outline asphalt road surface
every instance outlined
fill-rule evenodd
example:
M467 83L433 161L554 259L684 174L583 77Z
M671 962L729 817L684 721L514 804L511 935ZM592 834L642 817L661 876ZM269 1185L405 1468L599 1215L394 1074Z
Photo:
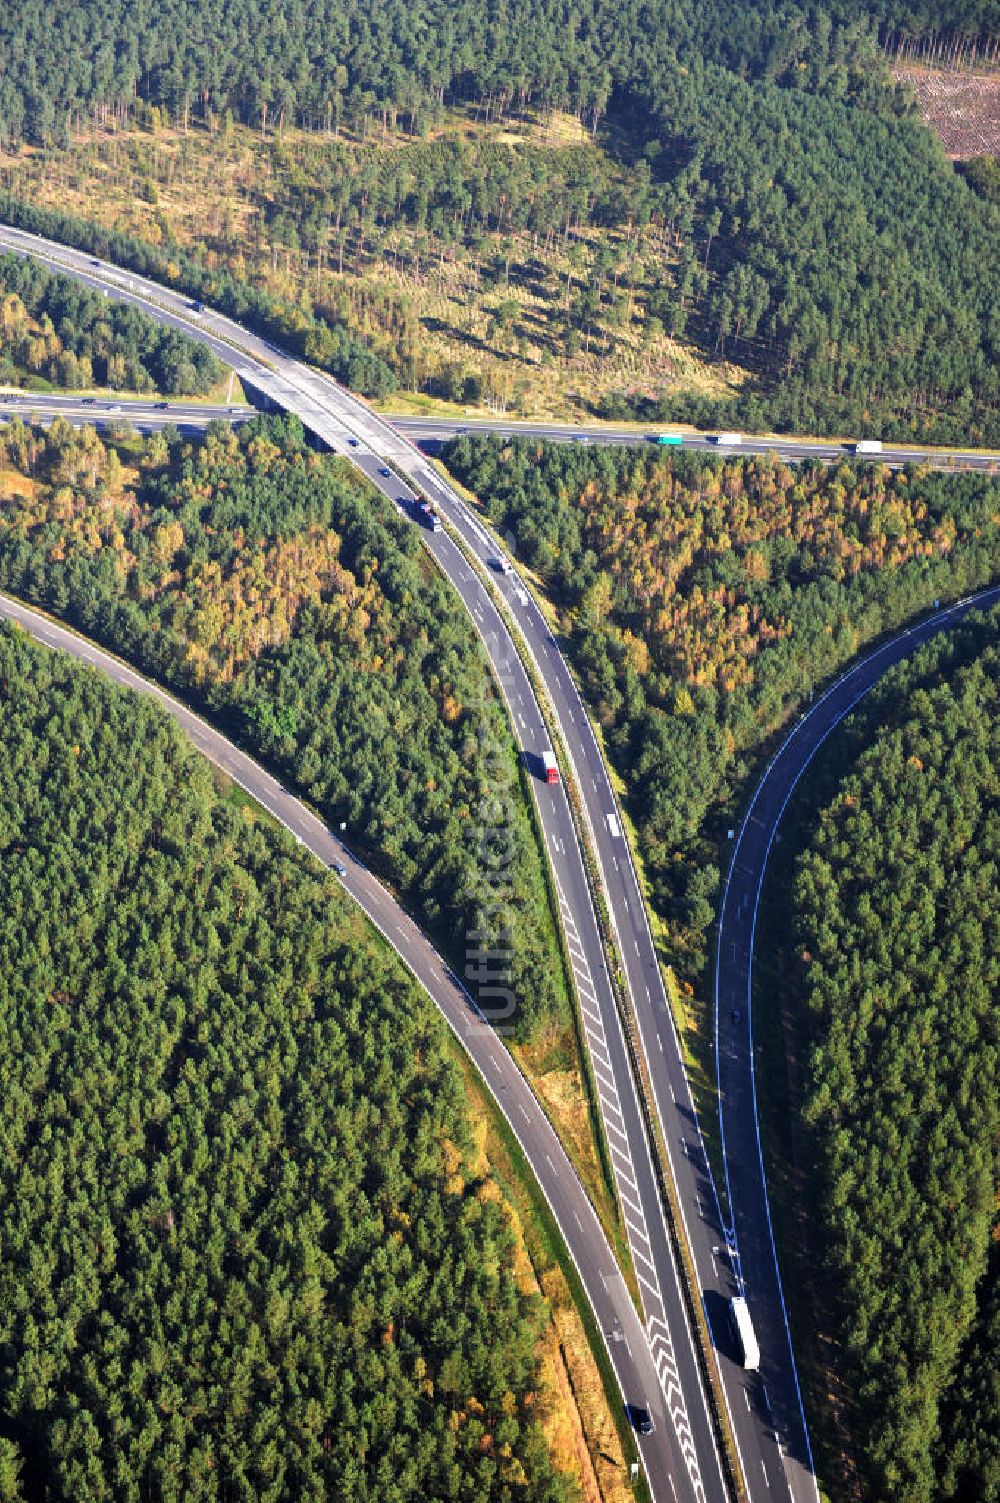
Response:
M727 1228L740 1289L744 1291L761 1352L760 1372L745 1379L746 1406L771 1420L789 1449L808 1450L771 1224L757 1114L752 1006L754 936L769 854L788 800L822 743L887 670L911 654L920 644L952 626L971 610L1000 602L1000 587L992 587L932 615L893 637L845 673L809 709L784 740L756 790L737 835L724 890L718 931L715 997L716 1055L720 1121L731 1223Z
M197 431L214 420L237 423L255 416L254 407L133 398L88 397L10 392L0 394L0 418L14 415L31 416L44 423L61 414L74 424L89 422L99 427L122 419L147 432L173 424L183 431ZM501 419L437 419L391 415L386 418L395 430L431 454L449 438L464 433L495 433L505 436L533 437L555 442L575 442L649 448L656 445L657 433L653 429L623 428L607 424L582 425L511 422ZM746 434L738 447L720 446L710 434L684 433L683 450L727 455L770 452L790 462L812 459L833 460L854 457L849 445ZM860 456L865 461L884 463L892 467L921 462L944 471L967 469L990 473L1000 468L1000 453L981 451L944 451L889 446L877 455Z
M257 409L246 405L217 405L176 400L102 396L97 397L5 391L0 393L0 422L18 416L24 421L47 425L57 417L62 417L75 427L88 423L98 428L127 422L140 431L155 431L173 426L183 433L193 433L203 430L212 420L238 424L257 416Z
M535 794L547 853L554 873L588 1047L643 1306L645 1344L655 1378L647 1372L639 1393L623 1385L624 1398L648 1406L654 1418L654 1432L638 1442L654 1498L722 1501L726 1490L689 1321L592 901L564 787L546 787L535 779ZM412 443L326 376L288 357L266 341L210 310L197 310L179 294L57 244L2 227L0 244L73 276L111 298L138 305L163 322L201 340L233 368L250 394L266 404L296 413L317 439L345 455L406 513L413 515L417 488L434 499L443 515L479 555L493 560L496 551L476 518ZM487 588L447 531L425 533L426 545L457 590L479 632L508 705L514 736L533 769L549 743L531 683ZM603 1281L594 1256L580 1270L591 1301L597 1309ZM567 671L553 639L546 633L544 666ZM539 1177L545 1168L528 1145L529 1160Z
M459 420L394 416L391 420L397 428L422 445L440 444L459 433L495 432L508 436L534 437L553 441L614 444L645 447L654 446L661 430L683 434L682 449L726 455L769 452L792 462L810 459L833 460L853 457L853 445L834 441L813 441L769 435L743 435L739 446L719 444L715 435L678 429L658 430L653 428L617 427L611 424L572 424L468 418ZM893 467L922 462L943 470L970 469L990 472L1000 467L1000 453L987 451L930 449L886 444L880 453L857 456L867 462L883 463Z
M80 254L12 231L1 231L0 242L46 259L115 297L134 302L215 348L263 403L296 411L317 437L349 457L404 509L412 506L413 486L430 496L466 545L495 574L555 711L582 795L630 993L709 1325L716 1337L719 1368L749 1496L807 1503L817 1496L806 1429L781 1303L755 1299L752 1313L768 1366L764 1380L749 1378L737 1363L724 1328L727 1300L742 1286L751 1229L761 1247L771 1241L765 1196L748 1212L742 1238L720 1212L639 888L600 751L568 668L538 608L518 577L497 567L504 553L454 490L413 447L418 440L428 446L452 432L488 428L570 440L649 443L655 435L630 429L567 429L558 425L486 424L380 418L324 376L285 357L272 346L211 311L194 311L185 298ZM562 790L537 789L537 799L548 852L555 873L587 1037L660 1383L693 1497L722 1495L722 1481L632 1082L578 846ZM515 737L533 759L549 745L533 693L491 599L446 533L425 539L475 620L509 705ZM896 464L925 460L945 468L993 468L1000 455L888 448L873 459ZM771 449L788 459L841 457L844 446L748 436L734 452ZM658 1476L652 1463L653 1492L666 1497L664 1477L675 1497L678 1474ZM685 435L685 447L721 449L709 436ZM743 1061L752 1098L752 1054ZM741 1153L742 1138L727 1139L728 1152ZM742 1156L728 1180L742 1182Z
M601 751L572 675L537 604L516 575L495 571L496 580L527 644L559 722L583 802L649 1075L705 1314L715 1340L715 1356L749 1498L814 1503L818 1497L801 1409L795 1424L782 1428L764 1405L751 1403L746 1373L736 1359L726 1329L728 1302L739 1286L723 1220L637 876ZM467 508L451 506L447 484L428 469L422 484L483 561L498 560L502 551ZM792 1393L797 1391L793 1366L784 1376Z
M553 1213L589 1297L622 1393L631 1402L648 1404L657 1426L652 1435L640 1438L641 1452L650 1475L684 1478L687 1470L663 1403L658 1400L657 1374L643 1327L596 1214L551 1125L510 1054L478 1012L463 987L395 899L324 823L255 761L187 707L110 654L20 602L0 594L0 617L16 622L44 645L67 653L108 675L116 684L156 699L187 733L197 750L244 788L327 867L346 867L343 886L385 937L441 1012L469 1055L525 1153Z

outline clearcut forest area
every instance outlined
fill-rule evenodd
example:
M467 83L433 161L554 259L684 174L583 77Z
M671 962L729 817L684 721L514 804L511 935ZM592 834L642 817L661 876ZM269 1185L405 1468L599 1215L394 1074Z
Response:
M834 0L834 4L586 0L571 27L552 0L519 0L500 15L480 0L422 0L359 10L330 0L304 10L238 0L219 6L136 8L103 0L29 0L0 17L0 50L19 61L0 81L0 213L142 266L257 321L370 396L399 392L516 410L700 420L710 424L996 442L1000 433L1000 286L995 253L1000 214L976 171L960 174L922 122L910 90L894 84L888 63L903 40L961 35L988 50L1000 32L995 3L890 6L882 0Z
M996 1206L1000 1190L997 995L1000 982L997 852L1000 847L1000 611L968 621L892 672L835 737L790 812L798 843L767 899L770 938L784 951L781 990L800 1062L794 1113L808 1201L808 1292L846 1392L847 1452L855 1486L867 1498L985 1503L1000 1497L1000 1382L997 1371L1000 1301ZM766 1013L774 1004L762 991L758 1003Z
M648 439L674 426L1000 448L1000 162L990 132L935 133L925 66L954 70L956 98L1000 76L1000 6L989 0L372 0L23 0L0 6L0 221L55 238L224 312L389 412L635 422ZM662 1465L661 1442L631 1435L603 1341L527 1163L439 1015L332 880L195 754L162 712L0 627L0 1503L334 1499L349 1503L629 1503L631 1457ZM937 640L887 677L825 747L791 805L769 879L754 1017L764 1152L818 1481L833 1503L1000 1503L997 757L1000 611ZM0 426L0 588L45 608L193 703L314 807L376 871L475 993L470 954L503 953L517 1007L509 1044L564 1141L636 1293L530 786L475 626L413 527L345 457L315 450L297 417L262 415L204 433ZM438 456L511 548L579 682L618 788L713 1163L710 955L729 835L769 754L800 708L869 643L998 576L1000 485L996 473L710 454L459 434ZM231 373L193 340L27 260L0 255L0 387L225 399ZM768 1448L782 1439L748 1399L735 1412Z
M511 1218L476 1150L461 1081L438 1016L389 951L293 841L218 791L209 770L161 711L0 627L0 883L0 1034L0 1495L4 1500L333 1498L381 1503L530 1498L563 1503L574 1494L553 1472L540 1431L536 1348L542 1303L522 1290Z

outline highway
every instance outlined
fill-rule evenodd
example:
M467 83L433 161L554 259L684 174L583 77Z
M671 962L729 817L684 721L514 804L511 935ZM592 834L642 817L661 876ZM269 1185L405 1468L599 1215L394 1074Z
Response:
M761 1402L754 1402L754 1390L734 1357L726 1327L729 1298L739 1290L737 1274L674 1024L639 881L623 831L622 818L597 739L573 678L538 606L516 575L496 574L496 581L527 644L556 715L581 796L592 849L596 855L669 1162L706 1318L715 1339L715 1355L749 1498L787 1503L816 1503L818 1496L802 1408L786 1425ZM423 477L424 489L454 521L471 548L486 562L496 558L499 550L467 508L450 504L451 489L430 469ZM788 1390L797 1394L797 1382L789 1351L789 1365L783 1380Z
M550 787L535 782L535 792L547 854L553 870L580 1008L630 1248L640 1287L645 1325L643 1368L629 1341L631 1368L624 1376L622 1392L628 1401L646 1404L654 1418L653 1434L637 1439L654 1498L722 1502L726 1489L681 1285L656 1181L645 1128L583 861L564 786ZM2 227L0 245L72 275L109 297L143 307L158 319L201 340L236 371L249 395L296 414L318 440L346 456L403 510L412 513L415 486L432 496L464 544L490 564L496 551L478 520L411 442L324 375L288 357L266 341L211 310L195 310L184 296L63 246ZM448 531L424 534L426 545L458 592L484 644L508 707L514 736L533 767L550 743L530 681L489 591ZM554 672L556 687L571 684L564 662L539 613L515 577L501 582L526 628L544 678ZM606 1288L597 1245L586 1258L575 1253L591 1303L600 1310ZM569 705L555 704L561 723L570 714L578 731L587 723L578 697ZM529 1141L525 1150L541 1183L546 1166ZM487 1080L499 1054L483 1062ZM625 1313L618 1311L619 1330L626 1331ZM589 785L580 781L581 791L589 801ZM605 773L594 742L600 776Z
M652 1436L639 1438L648 1472L683 1477L686 1470L662 1403L657 1403L657 1373L642 1324L594 1210L549 1121L509 1053L479 1013L459 981L389 892L324 823L254 760L187 707L108 652L15 599L0 594L0 617L17 623L45 646L65 652L103 673L123 687L155 699L179 724L198 751L244 788L328 868L344 867L343 887L376 926L444 1016L474 1064L531 1164L592 1304L621 1389L628 1401L648 1403L658 1424Z
M758 1385L749 1382L732 1355L726 1328L726 1302L740 1287L730 1252L731 1234L720 1213L643 903L600 750L572 678L538 607L515 574L503 575L493 567L494 578L530 650L557 716L589 817L591 844L601 863L605 889L648 1066L673 1177L679 1193L707 1319L713 1331L743 1472L758 1483L750 1495L806 1501L814 1496L804 1420L786 1405L773 1416ZM649 1244L649 1220L659 1207L656 1187L642 1146L644 1137L637 1099L631 1089L623 1106L619 1091L630 1070L583 869L571 856L576 843L565 799L544 792L543 822L563 898L563 914L610 1147L657 1360L670 1383L678 1367L670 1332L685 1318L678 1294L665 1309L662 1288L677 1284L662 1227L659 1248ZM488 625L487 645L528 752L549 744L528 683L490 600L476 589L477 579L443 537L426 540L459 590L480 632ZM426 465L419 482L461 533L466 546L490 569L500 550L467 508L455 506L449 486ZM165 417L161 403L117 402L108 422L128 414L140 428ZM108 410L106 401L82 406L72 398L54 397L43 410L92 421ZM377 481L382 480L366 452L348 444L344 450ZM182 408L203 425L216 416L229 420L229 409ZM786 1383L773 1376L769 1390L797 1392L789 1353ZM680 1433L687 1439L691 1426L679 1412ZM645 1263L653 1259L655 1279Z
M144 432L175 425L183 432L196 432L216 420L238 424L255 416L255 407L127 397L84 397L54 393L0 392L0 419L18 415L46 423L59 414L75 425L88 421L98 427L125 420ZM386 416L393 429L430 453L458 434L492 433L510 437L528 437L563 443L572 442L655 448L656 431L601 424L569 424L512 422L501 419L439 419L394 415ZM684 432L683 450L732 456L742 453L771 453L786 461L855 459L845 444L745 434L739 447L719 446L711 435ZM895 467L921 462L944 471L964 469L989 473L1000 468L1000 453L969 450L944 451L890 446L877 455L860 456L865 460Z
M119 423L128 423L140 431L155 431L170 427L192 434L204 430L212 420L238 424L257 416L256 408L245 405L217 405L173 399L169 400L110 396L86 396L46 393L47 394L9 391L0 391L0 422L16 417L46 426L57 417L62 417L74 427L88 423L100 429Z
M828 461L854 457L851 446L837 441L805 439L772 435L743 435L739 446L718 444L715 435L674 428L617 427L611 424L572 424L468 418L458 420L392 416L393 426L421 445L431 447L461 433L496 433L512 437L529 437L560 442L600 443L654 448L659 431L683 434L682 452L687 450L732 456L743 453L770 454L791 462L813 459ZM990 472L1000 466L1000 452L932 449L887 444L880 453L858 456L868 462L883 463L893 468L923 462L942 470L969 469Z
M847 671L809 708L784 739L752 797L737 835L723 892L717 938L715 993L716 1057L720 1127L739 1283L746 1297L761 1351L761 1370L746 1383L747 1403L771 1414L779 1432L794 1437L801 1415L800 1396L787 1380L795 1372L771 1222L757 1111L752 1002L754 937L767 863L787 802L824 741L885 672L943 630L947 630L971 610L1000 603L1000 586L994 586L933 614L894 636ZM808 1444L803 1430L797 1444Z
M733 1359L724 1319L727 1299L740 1288L755 1246L766 1250L770 1241L762 1170L758 1200L749 1197L734 1227L725 1223L719 1208L639 889L602 757L571 675L540 612L518 576L494 573L537 667L570 756L597 856L707 1317L716 1338L720 1370L749 1496L807 1503L817 1497L807 1434L780 1297L770 1301L759 1297L757 1280L749 1282L754 1320L765 1356L766 1378L750 1380ZM695 1496L721 1486L714 1449L693 1396L697 1383L683 1309L670 1288L676 1282L654 1185L644 1163L647 1153L593 914L565 800L551 789L538 796L548 852L556 873L582 1010L652 1343L666 1394L685 1396L674 1416L678 1439L693 1448L697 1466L688 1470ZM384 474L384 460L432 497L465 544L488 568L497 561L498 546L445 480L423 461L413 444L433 445L456 432L496 431L562 440L650 444L655 435L629 428L399 418L385 422L320 374L283 357L271 346L211 313L193 313L185 298L96 263L80 253L51 246L53 264L120 296L148 304L150 311L208 342L268 402L296 411L323 441L345 453L388 494L405 503L412 492ZM445 535L426 540L471 611L508 701L515 734L523 748L534 755L548 743L532 692L488 596ZM844 458L842 444L747 436L739 447L720 448L710 436L685 434L683 447L727 453L772 451L787 460ZM1000 454L891 447L865 459L896 465L924 461L943 468L993 469ZM729 1190L740 1195L747 1122L726 1133ZM745 1053L742 1097L752 1101L752 1054ZM749 1022L749 1008L722 1007L721 1050L728 1047L725 1019L738 1011ZM6 230L20 250L40 243Z

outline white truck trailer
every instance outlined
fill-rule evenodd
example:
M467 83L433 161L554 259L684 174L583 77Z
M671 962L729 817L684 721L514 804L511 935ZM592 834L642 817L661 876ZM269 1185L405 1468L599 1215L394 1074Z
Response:
M740 1359L744 1368L749 1371L758 1371L760 1366L760 1351L753 1328L746 1300L741 1296L736 1296L730 1299L729 1311L731 1328L738 1348Z

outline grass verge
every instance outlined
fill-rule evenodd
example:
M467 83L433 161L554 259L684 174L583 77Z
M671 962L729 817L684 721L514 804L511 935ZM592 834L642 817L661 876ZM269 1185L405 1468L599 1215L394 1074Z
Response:
M489 1173L507 1203L517 1246L516 1269L523 1291L544 1299L547 1320L537 1353L541 1370L536 1411L556 1470L579 1483L583 1503L651 1503L644 1479L637 1486L629 1480L629 1464L638 1458L633 1436L624 1414L620 1394L595 1318L549 1208L511 1130L453 1034L445 1028L445 1048L462 1074L477 1141L477 1173ZM213 765L213 776L224 801L254 823L275 830L282 828L272 815L227 774ZM355 910L358 931L368 926L362 915ZM384 937L371 930L378 945L387 945Z
M449 1046L464 1075L469 1097L486 1126L485 1152L498 1185L517 1212L527 1253L545 1299L602 1497L606 1503L625 1499L652 1503L643 1473L633 1485L627 1475L638 1454L602 1334L550 1209L511 1130L455 1039L449 1035Z
M560 764L606 959L610 979L634 1073L640 1107L644 1117L662 1205L666 1215L679 1268L706 1391L711 1397L710 1411L725 1470L735 1494L742 1497L741 1472L715 1358L714 1343L705 1312L693 1259L683 1228L683 1219L639 1032L635 1024L630 995L613 930L604 889L581 800L561 731L528 645L493 579L453 530L457 545L482 579L506 625L530 681ZM473 496L473 505L492 531L492 524ZM606 1147L598 1112L599 1141ZM450 483L452 479L441 463L435 462Z

